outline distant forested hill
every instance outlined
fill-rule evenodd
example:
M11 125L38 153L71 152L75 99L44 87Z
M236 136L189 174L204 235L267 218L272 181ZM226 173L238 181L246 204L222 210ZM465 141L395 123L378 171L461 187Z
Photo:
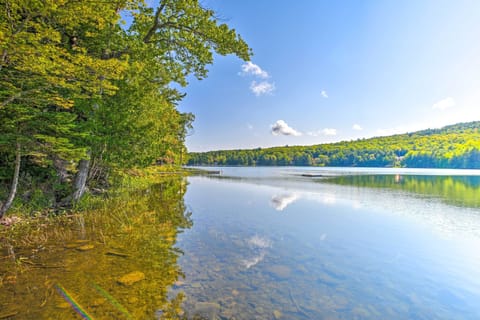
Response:
M253 149L245 150L227 150L196 153L189 153L188 165L220 165L265 166L335 166L380 167L452 168L480 168L480 121L466 123L461 123L444 127L439 129L429 129L410 133L381 137L307 146L291 146Z

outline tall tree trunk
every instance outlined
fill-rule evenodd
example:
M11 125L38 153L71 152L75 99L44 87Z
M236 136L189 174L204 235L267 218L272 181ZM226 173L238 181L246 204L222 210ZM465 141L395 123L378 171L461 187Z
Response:
M68 172L67 168L69 164L69 162L60 158L54 155L53 160L53 165L57 173L58 178L58 182L61 184L65 184L66 183L71 179L71 175Z
M81 198L85 191L86 186L86 182L88 177L89 168L90 164L90 160L85 159L81 159L78 166L78 171L76 176L75 179L74 186L73 201L76 202Z
M6 201L1 205L0 212L0 219L3 217L6 212L10 207L15 197L17 189L19 177L21 161L21 148L20 143L16 142L15 161L15 166L13 179L9 195Z

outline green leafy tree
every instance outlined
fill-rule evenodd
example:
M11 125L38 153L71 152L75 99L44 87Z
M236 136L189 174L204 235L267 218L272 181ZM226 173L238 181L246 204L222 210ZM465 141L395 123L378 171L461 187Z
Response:
M0 152L7 154L15 153L15 157L12 184L8 198L0 208L0 218L8 209L14 198L20 171L20 163L23 156L27 155L41 162L49 161L56 156L68 160L76 160L85 155L85 147L73 144L74 138L78 138L83 134L75 130L75 122L77 115L72 110L76 100L93 99L99 95L100 91L104 94L113 94L116 88L111 81L120 78L125 64L117 59L103 59L97 50L92 50L88 39L104 36L106 28L117 23L118 17L117 11L123 6L125 2L110 3L99 7L92 2L18 0L14 1L3 0L1 4L0 24L0 113L2 121L0 123Z
M249 60L251 52L247 45L234 30L229 29L227 25L220 24L213 11L205 9L195 0L182 0L180 1L161 1L157 9L142 5L130 13L133 17L133 23L123 34L123 48L116 51L121 55L128 55L129 62L127 74L123 79L116 82L119 89L116 95L103 99L90 122L93 133L91 141L94 173L99 168L115 165L125 167L150 165L157 160L163 163L181 163L185 153L184 140L193 120L193 115L179 113L175 107L184 95L171 87L172 82L186 87L188 76L193 75L200 79L207 75L207 66L213 62L214 53L223 55L234 54L245 60Z
M185 152L184 140L193 120L193 115L181 113L175 108L184 95L172 83L185 87L191 74L201 80L207 76L208 65L213 63L214 54L234 54L244 60L249 60L251 52L244 40L232 29L218 20L213 11L203 8L197 0L161 0L157 8L151 8L140 0L125 0L100 2L64 0L2 0L0 16L0 131L0 152L11 166L6 170L13 178L2 177L4 181L11 180L10 192L0 211L0 218L12 203L18 183L22 157L32 158L46 166L55 166L59 176L76 172L71 199L78 200L83 194L88 177L104 176L108 169L150 165L157 160L173 163L182 163ZM121 14L133 16L130 26L122 26Z

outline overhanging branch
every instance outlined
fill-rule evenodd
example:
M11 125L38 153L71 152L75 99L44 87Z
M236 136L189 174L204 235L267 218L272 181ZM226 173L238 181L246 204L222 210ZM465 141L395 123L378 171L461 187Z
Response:
M154 22L152 26L147 33L143 40L144 43L148 43L153 35L154 35L160 24L159 17L160 19L160 15L164 8L166 4L165 2L163 3L161 3L157 9L156 14L155 12Z

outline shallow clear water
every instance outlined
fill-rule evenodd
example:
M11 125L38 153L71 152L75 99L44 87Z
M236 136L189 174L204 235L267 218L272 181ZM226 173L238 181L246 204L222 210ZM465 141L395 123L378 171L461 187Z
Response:
M173 287L171 293L186 292L184 307L189 316L200 315L207 318L238 319L474 319L480 318L480 207L477 200L480 189L479 171L368 169L255 168L221 168L222 175L207 177L190 177L185 202L192 212L193 227L180 235L177 244L185 253L178 262L186 277Z
M177 262L181 252L175 245L178 233L192 225L183 201L186 183L181 176L162 175L144 185L139 183L134 187L111 191L110 196L80 215L47 219L43 217L15 225L10 229L0 229L0 319L96 319L179 319L183 294L169 294L169 288L178 280L182 273Z

